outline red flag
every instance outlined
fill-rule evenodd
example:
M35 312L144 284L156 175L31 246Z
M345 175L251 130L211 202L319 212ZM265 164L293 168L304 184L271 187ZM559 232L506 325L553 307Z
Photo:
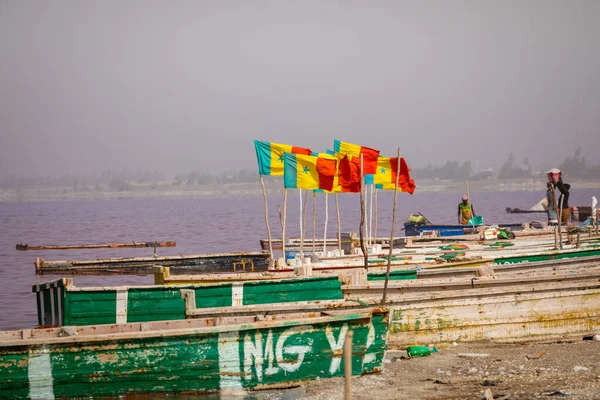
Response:
M358 164L350 161L347 155L340 159L339 166L339 177L338 182L341 187L343 192L360 192L361 177L360 176L360 161Z
M402 192L407 192L413 194L416 187L414 180L410 178L410 171L404 158L400 158L400 172L399 177L397 169L398 162L398 158L396 157L394 158L390 158L390 163L392 168L392 183L396 183L393 180L397 175L398 177L398 188L402 190Z
M370 174L375 174L377 170L378 164L378 159L380 151L376 150L367 147L361 146L360 153L363 157L363 175ZM360 157L357 157L352 160L354 162L356 161L360 168Z

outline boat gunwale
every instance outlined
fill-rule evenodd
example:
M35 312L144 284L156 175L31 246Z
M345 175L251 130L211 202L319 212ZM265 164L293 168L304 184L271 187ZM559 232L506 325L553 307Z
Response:
M31 338L23 339L24 335L29 334L33 331L41 331L47 333L57 333L64 332L65 327L51 328L40 328L28 330L6 331L0 331L0 349L23 346L106 342L129 339L135 340L156 338L207 335L228 332L299 326L304 325L323 324L347 321L370 320L374 312L384 312L385 308L370 308L362 310L328 310L326 314L338 314L290 320L279 320L259 321L251 323L244 323L224 324L217 326L195 326L180 328L160 329L161 326L167 326L183 322L192 325L206 323L203 319L195 319L130 323L124 324L105 324L81 326L74 326L80 330L101 327L109 328L118 326L131 329L125 332L105 333L93 333L77 334L72 336ZM21 332L21 338L12 340L2 340L2 336L13 337Z

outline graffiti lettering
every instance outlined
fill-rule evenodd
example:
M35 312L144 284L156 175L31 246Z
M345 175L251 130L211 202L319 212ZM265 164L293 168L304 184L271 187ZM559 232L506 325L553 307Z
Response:
M290 336L297 334L302 334L313 329L311 328L313 327L304 326L300 327L295 327L287 330L281 334L278 341L276 350L277 362L281 368L287 372L295 372L301 365L307 352L310 351L312 346L307 345L301 346L303 345L290 346L284 347L285 341ZM283 354L284 351L289 354L297 355L297 359L294 363L284 359Z
M330 346L333 353L333 357L332 357L329 371L331 375L332 374L336 373L340 367L344 341L348 330L348 325L344 324L336 341L333 331L330 326L325 326L325 332Z
M292 336L302 334L313 330L312 326L303 326L301 327L294 327L286 330L281 333L276 343L274 343L272 330L269 330L263 347L263 335L258 331L254 336L254 341L249 333L244 336L244 362L244 375L246 380L251 380L253 377L252 370L254 366L257 381L262 382L264 376L273 376L281 370L288 372L293 372L299 369L303 362L306 354L312 349L312 340L309 340L307 345L286 345L286 341ZM286 359L283 355L294 355L295 359Z

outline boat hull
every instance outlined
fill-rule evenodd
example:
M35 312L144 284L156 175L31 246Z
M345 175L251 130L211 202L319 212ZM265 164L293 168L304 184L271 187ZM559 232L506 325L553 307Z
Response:
M24 399L96 396L116 396L149 393L180 393L184 394L221 391L226 394L241 393L249 390L295 386L302 381L343 375L342 348L347 332L353 331L352 352L352 373L356 375L380 371L387 346L389 311L371 309L330 316L305 317L291 320L256 322L208 327L205 320L132 324L122 326L108 325L90 326L71 331L72 336L64 336L60 329L16 332L12 338L10 332L0 332L0 398Z

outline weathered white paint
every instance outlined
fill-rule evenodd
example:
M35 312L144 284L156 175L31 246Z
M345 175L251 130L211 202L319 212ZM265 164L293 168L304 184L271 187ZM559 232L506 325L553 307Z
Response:
M242 306L243 304L243 282L234 282L232 285L232 306Z
M127 316L128 310L127 306L128 300L128 289L121 289L116 291L116 324L122 324L127 323Z
M242 386L240 372L239 343L239 337L237 332L224 332L219 333L218 344L220 387L223 390L242 390Z
M29 397L32 399L54 399L52 370L49 351L45 349L39 350L30 350L29 354L28 367L29 391Z
M314 330L313 326L301 326L297 327L292 327L282 332L279 336L276 343L274 343L272 330L269 330L263 345L263 335L259 332L255 333L254 341L249 333L244 336L244 347L243 361L244 375L247 381L253 378L252 368L255 368L257 381L262 382L264 376L271 376L276 374L283 370L286 372L294 372L298 370L304 361L306 353L312 350L313 340L309 338L306 345L296 345L286 346L286 342L291 336L305 334ZM290 355L296 358L289 358Z
M249 334L246 334L244 340L244 375L247 381L248 380L252 379L252 366L255 366L257 380L261 383L263 375L263 350L262 335L260 331L255 334L255 340L253 341Z
M293 335L300 334L304 334L314 329L310 325L306 326L293 327L281 333L277 342L276 349L276 355L278 366L287 372L293 372L299 369L304 359L306 353L311 350L312 346L310 345L305 345L285 346L286 339ZM296 355L297 357L296 361L292 363L290 359L285 359L283 355L284 351L288 354ZM346 328L347 330L347 325L345 323Z
M369 349L373 344L375 340L375 331L374 327L372 323L370 323L369 326L369 330L367 338L366 346L366 350L367 352L363 360L363 365L371 363L375 361L376 357L376 353L371 353L370 354Z
M270 329L266 341L265 346L265 350L264 354L265 360L267 367L265 371L265 375L271 376L275 374L279 371L278 367L274 365L275 363L275 359L273 345L273 335Z
M336 373L340 367L343 348L344 343L346 335L348 331L348 324L343 324L342 328L340 329L340 333L336 341L333 330L330 326L325 326L325 333L333 354L331 361L329 372L332 374Z

